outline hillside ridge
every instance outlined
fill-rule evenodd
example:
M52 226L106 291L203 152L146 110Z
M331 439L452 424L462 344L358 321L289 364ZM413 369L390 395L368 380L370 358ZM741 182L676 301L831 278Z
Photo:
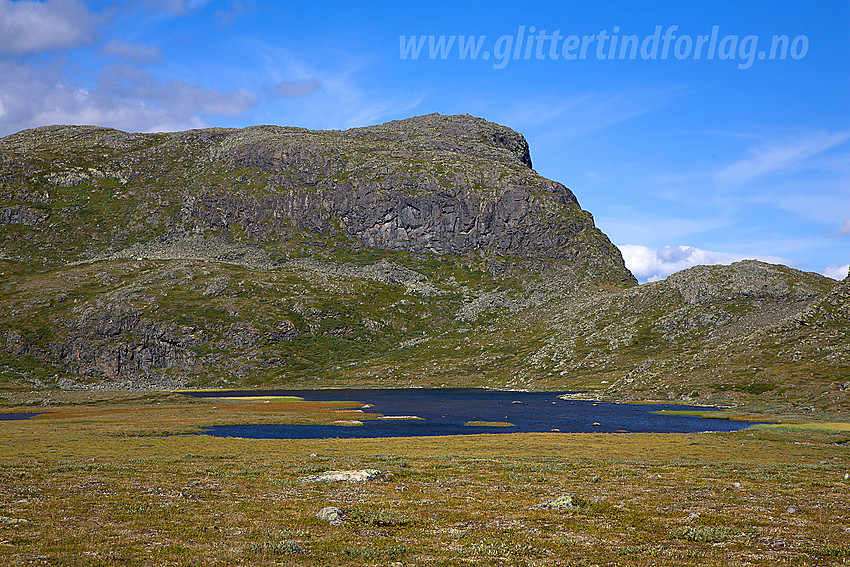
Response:
M553 261L574 272L577 279L632 285L637 283L625 267L619 250L598 230L569 189L534 172L525 138L508 128L467 116L431 115L346 131L314 131L288 127L258 126L241 129L218 128L159 134L132 134L96 127L44 127L1 138L0 186L6 204L0 211L0 222L34 227L49 236L41 246L55 248L55 259L99 257L167 238L222 237L275 248L282 257L308 255L329 244L436 254L473 254L481 257ZM91 232L70 240L81 214L92 216ZM6 251L7 255L25 256L20 248Z

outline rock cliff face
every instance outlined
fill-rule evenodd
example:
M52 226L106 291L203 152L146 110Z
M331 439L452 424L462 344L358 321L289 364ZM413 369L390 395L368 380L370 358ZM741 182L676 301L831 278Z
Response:
M228 227L236 223L262 240L285 231L287 227L331 233L336 229L372 248L451 254L479 251L500 256L545 257L573 260L583 255L598 253L611 255L611 248L595 252L574 244L577 236L588 230L599 240L589 216L581 211L573 194L561 184L537 177L532 170L527 143L521 136L507 129L467 117L430 116L334 134L249 129L228 137L220 157L229 169L247 169L266 177L273 190L268 198L250 201L245 194L207 193L192 201L187 211L197 227Z

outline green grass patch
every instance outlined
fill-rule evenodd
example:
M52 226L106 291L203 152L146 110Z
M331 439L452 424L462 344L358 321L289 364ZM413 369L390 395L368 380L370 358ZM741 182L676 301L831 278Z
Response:
M763 424L752 425L750 429L760 429L784 431L818 431L830 433L850 432L850 422L813 422L793 423L781 422L783 423Z
M741 533L740 531L732 528L721 526L687 526L671 531L670 535L672 538L686 541L702 543L715 543L729 540Z

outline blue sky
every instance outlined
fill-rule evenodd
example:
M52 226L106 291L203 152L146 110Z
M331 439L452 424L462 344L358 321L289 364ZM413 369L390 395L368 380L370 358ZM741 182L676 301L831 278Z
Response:
M512 127L527 137L536 171L569 186L600 226L622 250L629 266L643 282L692 265L758 258L840 278L847 274L850 253L850 2L539 2L463 1L396 2L144 1L123 3L58 0L39 2L0 0L0 136L46 123L94 124L134 131L174 130L210 126L244 126L262 123L340 129L431 113L467 113ZM414 36L453 41L443 57L425 38L419 57L402 56L400 35L407 46ZM459 55L459 37L481 45L477 57Z

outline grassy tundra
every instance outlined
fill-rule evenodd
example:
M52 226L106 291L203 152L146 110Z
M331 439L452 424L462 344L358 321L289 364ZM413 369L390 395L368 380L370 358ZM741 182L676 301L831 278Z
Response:
M691 434L489 434L449 437L345 440L248 440L185 434L205 425L228 423L328 422L362 414L347 414L345 405L281 399L260 400L197 400L169 394L87 393L54 394L50 406L17 406L10 409L46 412L33 420L0 423L0 557L6 565L565 565L834 565L850 560L850 464L847 453L850 425L756 427L733 433ZM385 479L355 483L309 483L304 478L324 471L368 468L383 471ZM326 505L343 510L345 522L332 526L315 516Z

